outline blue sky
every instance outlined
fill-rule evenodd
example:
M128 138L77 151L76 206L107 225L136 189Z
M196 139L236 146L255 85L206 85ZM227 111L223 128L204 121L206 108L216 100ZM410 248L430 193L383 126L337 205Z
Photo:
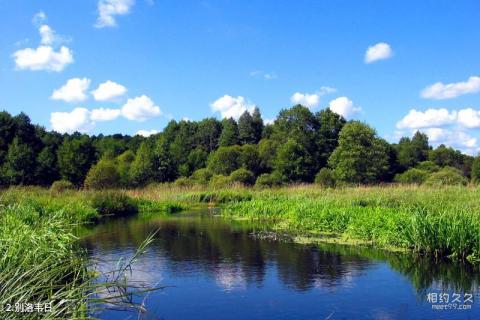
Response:
M392 141L418 130L427 132L433 144L445 143L475 155L480 146L480 1L475 1L269 1L249 1L99 0L63 1L59 0L15 1L0 0L0 89L0 107L14 114L25 111L35 123L61 131L79 130L93 134L125 133L134 134L139 131L161 130L171 118L197 120L211 116L234 116L257 105L269 121L282 109L301 101L315 111L329 106L351 119L360 119L375 127L380 135Z

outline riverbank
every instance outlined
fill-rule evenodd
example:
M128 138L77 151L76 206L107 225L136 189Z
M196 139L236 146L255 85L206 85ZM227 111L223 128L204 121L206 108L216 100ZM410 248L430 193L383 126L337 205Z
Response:
M480 255L480 190L473 187L449 187L437 188L413 186L395 186L351 187L335 189L324 189L311 185L305 185L273 189L256 189L237 187L228 189L182 188L161 185L129 192L132 196L160 201L165 200L174 200L190 204L201 203L222 207L221 215L230 218L272 222L275 230L292 234L298 242L329 242L367 245L390 250L403 250L436 257L448 257L454 260L466 260L477 263Z
M2 319L15 319L20 317L24 319L68 319L85 318L88 312L89 303L99 287L95 280L97 276L88 262L85 250L79 246L78 240L73 231L80 225L99 223L104 217L122 216L151 211L169 213L184 209L180 205L170 202L157 203L147 200L134 200L121 191L96 192L76 191L55 192L42 188L9 188L0 192L0 314ZM34 312L28 311L31 304L36 308Z

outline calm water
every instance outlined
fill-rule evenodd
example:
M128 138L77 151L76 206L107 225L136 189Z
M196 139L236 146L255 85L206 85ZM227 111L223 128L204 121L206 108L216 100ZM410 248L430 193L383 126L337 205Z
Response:
M254 228L245 223L229 222L205 212L200 212L165 218L143 219L133 218L105 223L90 231L83 241L94 259L103 261L99 268L105 270L112 270L119 259L132 256L137 246L152 232L159 229L154 242L134 266L130 280L152 286L163 285L172 286L161 290L152 292L146 296L135 296L134 301L139 302L145 300L147 311L141 319L480 319L480 309L478 305L480 277L478 271L468 267L442 263L435 264L425 260L366 249L331 245L305 246L254 239L249 234ZM137 319L138 315L130 311L108 310L95 315L102 319ZM433 310L432 306L448 308L448 303L440 303L441 293L448 294L449 304L455 299L470 310ZM473 295L473 303L469 302L469 294Z

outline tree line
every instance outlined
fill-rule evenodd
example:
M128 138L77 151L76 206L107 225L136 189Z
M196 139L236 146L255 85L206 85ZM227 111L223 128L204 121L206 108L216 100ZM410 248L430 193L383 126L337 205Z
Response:
M443 145L433 148L429 145L427 134L416 132L412 138L404 137L397 143L391 144L378 136L375 130L363 122L349 121L327 108L315 113L303 106L298 105L281 110L273 124L265 124L257 107L252 113L244 112L238 120L209 118L199 121L170 121L162 132L148 137L124 135L120 134L91 136L79 133L61 134L31 123L29 117L24 113L14 116L5 111L0 112L0 185L35 185L48 186L60 180L78 187L83 186L95 188L126 187L138 187L154 182L175 182L180 185L199 184L224 185L235 182L251 185L273 186L288 183L309 183L314 181L330 186L340 182L358 184L371 184L392 182L421 183L434 173L442 172L447 178L464 182L468 179L476 180L480 175L480 162L475 158Z

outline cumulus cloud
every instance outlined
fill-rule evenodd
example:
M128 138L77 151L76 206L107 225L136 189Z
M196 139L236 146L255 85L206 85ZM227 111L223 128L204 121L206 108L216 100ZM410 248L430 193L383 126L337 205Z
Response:
M211 104L211 110L215 112L219 112L223 118L232 118L237 119L246 111L252 113L255 107L255 105L249 102L242 96L233 97L229 95L225 95L212 103Z
M480 111L472 108L468 108L457 110L449 110L444 108L436 109L431 108L424 111L418 111L414 109L410 110L406 116L397 123L397 128L403 130L398 133L405 135L405 132L412 134L418 130L427 134L431 143L434 145L444 144L463 151L469 154L476 154L479 150L478 139L470 134L469 129L480 128Z
M113 27L117 25L116 20L116 16L127 15L130 11L135 2L134 0L99 0L97 7L98 7L98 17L96 22L95 27L100 28L109 27Z
M36 48L26 48L18 50L12 54L17 70L26 70L39 71L41 70L59 72L74 61L72 50L65 46L61 46L58 50L53 46L61 41L61 39L50 26L44 24L39 25L39 33L41 38L40 45ZM46 20L46 16L43 12L35 14L34 19L34 23L38 23Z
M86 93L90 84L90 79L86 78L72 78L67 81L63 86L58 89L54 90L50 98L54 100L62 100L66 102L78 102L83 101L87 99Z
M471 76L467 81L454 83L445 84L441 82L438 82L431 85L422 90L421 95L423 98L441 100L454 98L466 94L480 92L480 77L476 76Z
M130 120L143 121L147 120L149 118L159 116L162 114L160 109L147 95L141 95L143 96L136 97L132 99L128 99L126 103L122 106L121 112L124 117Z
M307 93L295 92L290 98L291 102L294 104L300 104L307 107L311 109L316 107L319 105L321 96L335 92L336 92L336 89L331 87L326 86L322 86L319 90L314 93Z
M52 112L50 119L51 126L53 130L62 133L72 133L76 131L84 133L89 131L93 128L94 124L90 117L90 111L85 108L76 108L70 112Z
M440 109L428 109L425 111L418 111L414 109L410 110L408 114L397 123L397 128L402 129L407 128L411 128L416 129L421 128L441 126L451 124L455 122L457 118L457 112L455 111L449 112L447 109L444 108Z
M127 90L124 86L109 80L105 82L100 84L96 90L92 91L95 100L100 101L110 101L122 96L127 92Z
M342 96L330 101L329 106L330 110L344 117L345 118L349 118L351 117L362 110L361 108L354 105L352 100L344 96Z
M364 60L366 64L371 63L376 61L381 60L387 59L393 56L393 51L388 43L382 42L369 47L366 52L365 55Z
M155 134L159 133L160 132L154 129L150 130L141 130L137 131L136 135L139 135L144 137L148 137Z
M91 112L91 120L94 121L109 121L113 120L117 118L121 115L121 110L119 109L101 108L97 108L99 109L93 109Z
M32 19L32 23L37 26L42 23L46 21L47 20L47 16L46 15L43 11L40 11L36 13Z

